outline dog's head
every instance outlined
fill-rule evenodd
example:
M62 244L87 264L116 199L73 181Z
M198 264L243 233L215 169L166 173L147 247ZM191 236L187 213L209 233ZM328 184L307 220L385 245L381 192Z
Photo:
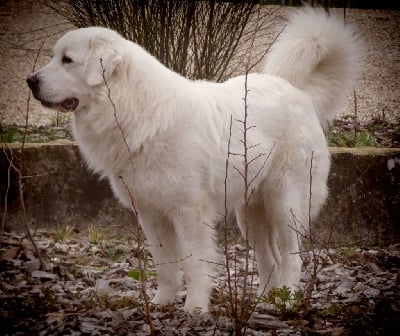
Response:
M28 85L32 92L33 96L41 102L44 106L62 111L74 111L88 105L92 101L96 91L96 88L105 83L111 78L117 69L122 59L120 52L120 45L123 40L123 38L115 32L105 28L92 27L74 30L67 33L58 41L54 47L52 60L45 66L27 78Z

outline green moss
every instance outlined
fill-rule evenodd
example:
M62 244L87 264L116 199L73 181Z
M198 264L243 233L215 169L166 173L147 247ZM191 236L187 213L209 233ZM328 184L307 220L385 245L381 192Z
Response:
M68 127L42 127L44 126L36 127L28 127L28 128L11 125L13 126L0 127L0 138L1 142L6 143L22 142L24 141L27 143L43 143L59 139L72 139L71 132Z
M320 312L320 316L323 318L334 317L340 316L343 312L344 309L342 305L335 303L334 303Z
M149 277L153 277L157 275L158 274L154 271L144 271L142 272L138 269L133 269L129 271L128 272L127 276L134 279L138 281L142 281L141 277L144 276L144 279L142 280L146 281L148 278Z
M351 258L358 255L359 253L356 248L352 247L339 247L337 250L338 254L342 256L343 257Z
M82 306L86 309L92 309L98 307L99 303L105 308L114 311L124 308L133 308L138 307L139 303L136 298L128 297L118 297L104 293L100 293L85 299L81 301Z

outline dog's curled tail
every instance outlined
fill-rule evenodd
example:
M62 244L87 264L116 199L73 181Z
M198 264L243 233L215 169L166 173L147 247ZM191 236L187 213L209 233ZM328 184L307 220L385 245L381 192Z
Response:
M360 69L361 61L362 46L351 27L347 26L340 18L330 15L322 9L306 7L296 11L290 18L289 22L280 35L268 54L263 72L284 78L296 87L307 92L312 99L321 124L324 127L331 122L337 113L337 109L342 107L347 96L351 91Z

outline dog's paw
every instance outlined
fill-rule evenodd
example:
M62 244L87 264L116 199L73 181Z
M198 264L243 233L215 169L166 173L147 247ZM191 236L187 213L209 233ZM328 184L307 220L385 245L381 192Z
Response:
M186 299L185 306L184 304L183 310L191 314L200 313L208 313L209 309L208 308L208 300L191 300Z
M208 313L208 306L204 306L190 305L185 304L185 305L183 308L184 311L190 314L207 313Z
M152 300L151 303L155 305L166 305L173 304L175 297L175 295L171 295L171 293L160 292L158 291L157 290L156 294Z

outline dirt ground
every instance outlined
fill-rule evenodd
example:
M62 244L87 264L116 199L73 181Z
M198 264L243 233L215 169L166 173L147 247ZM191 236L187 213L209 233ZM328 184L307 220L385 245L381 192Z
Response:
M58 38L65 32L73 28L69 23L38 2L31 0L1 0L0 6L0 124L5 125L17 124L24 125L25 121L28 91L25 81L26 76L31 73L34 67L38 68L48 62L51 52L51 47ZM357 116L361 122L367 122L378 118L394 122L400 113L400 12L396 11L346 9L346 21L353 23L358 27L358 31L365 43L364 68L356 88L357 106ZM61 115L41 107L33 98L30 102L29 124L34 126L68 124L69 115ZM341 116L353 115L355 110L354 97L349 97L349 101ZM334 10L343 15L343 9ZM282 15L287 12L293 9L284 9ZM40 53L35 67L35 61L40 49ZM267 47L270 41L266 41Z

